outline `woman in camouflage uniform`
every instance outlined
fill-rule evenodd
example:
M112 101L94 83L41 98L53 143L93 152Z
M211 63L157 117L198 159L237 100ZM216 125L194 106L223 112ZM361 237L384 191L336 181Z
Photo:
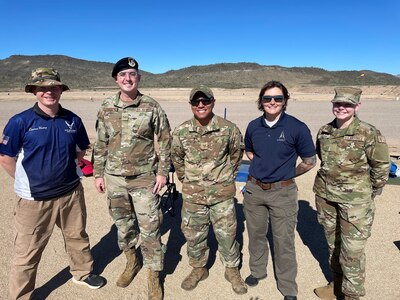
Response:
M335 88L336 95L332 101L333 107L332 111L336 118L331 122L321 127L318 133L316 146L318 155L321 161L321 166L316 176L313 190L316 195L316 205L319 222L324 228L330 255L329 261L331 270L333 274L333 283L315 289L314 291L321 299L334 299L338 298L355 299L365 295L364 283L365 279L365 248L366 242L371 233L371 229L374 217L375 206L373 201L375 196L380 193L388 178L389 166L389 158L388 149L385 139L375 127L360 120L356 115L361 105L360 101L361 89L349 87Z

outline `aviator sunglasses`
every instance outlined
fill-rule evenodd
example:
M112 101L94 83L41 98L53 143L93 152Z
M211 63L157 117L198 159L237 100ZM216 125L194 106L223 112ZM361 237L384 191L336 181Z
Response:
M284 101L284 97L281 95L276 95L274 96L262 96L262 103L268 103L272 101L273 98L274 100L274 101L278 103L282 103Z
M198 106L202 101L203 105L208 105L212 103L214 99L212 98L197 98L199 99L194 99L190 100L190 104L193 106Z

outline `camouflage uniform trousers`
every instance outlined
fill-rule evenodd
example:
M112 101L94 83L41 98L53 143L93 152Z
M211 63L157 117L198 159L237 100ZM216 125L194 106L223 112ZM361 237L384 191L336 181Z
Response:
M140 233L141 241L140 247L143 257L143 265L155 271L161 271L163 268L165 248L161 242L160 228L162 221L162 213L160 207L160 197L152 193L155 182L155 176L150 174L128 177L105 174L109 212L118 230L118 244L121 250L134 247L137 243L139 238L139 234L135 225L137 220Z
M366 263L365 250L366 243L371 234L371 229L373 222L375 210L374 200L367 203L353 204L332 202L318 196L316 196L316 206L318 214L318 221L324 228L326 238L328 245L330 257L329 259L330 263L331 271L343 275L342 292L349 296L365 296L365 290L364 285L365 279L365 265Z
M210 223L211 223L218 243L218 247L221 261L225 267L237 267L240 262L240 256L239 245L236 239L237 222L236 217L236 212L234 204L234 198L232 198L215 204L209 205L199 204L186 201L183 201L182 212L182 221L181 228L187 242L187 252L189 259L189 263L193 268L204 267L207 263L209 255L209 248L207 244L207 240Z

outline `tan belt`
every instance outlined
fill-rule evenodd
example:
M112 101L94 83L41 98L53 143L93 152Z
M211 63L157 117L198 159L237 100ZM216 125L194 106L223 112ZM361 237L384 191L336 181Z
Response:
M250 175L248 175L248 181L250 181L256 184L262 188L264 190L268 190L273 188L284 187L288 186L295 183L295 180L293 179L286 180L272 183L264 183L254 178Z

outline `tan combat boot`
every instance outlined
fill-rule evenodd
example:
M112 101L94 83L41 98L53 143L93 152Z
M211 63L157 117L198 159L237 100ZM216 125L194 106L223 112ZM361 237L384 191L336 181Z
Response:
M320 287L314 289L314 293L321 299L328 300L332 300L336 299L336 297L334 293L334 283L332 282L328 283L330 284Z
M321 299L327 299L325 300L334 299L341 299L345 296L344 295L341 290L342 286L343 276L342 274L334 273L333 272L333 277L334 281L325 286L319 287L315 289L314 288L314 293Z
M231 283L233 291L238 294L243 294L247 293L247 287L244 281L241 277L240 273L237 267L232 268L226 267L225 272L225 279Z
M148 274L148 299L151 300L161 300L163 299L163 295L161 286L159 278L159 271L154 271L151 269L149 269Z
M197 286L199 282L206 279L209 275L207 268L203 267L199 267L197 268L193 268L191 272L183 281L181 285L181 288L188 291L193 290Z
M135 248L129 248L124 250L125 255L127 259L127 261L125 269L121 275L119 277L116 283L117 287L122 287L124 288L128 286L132 281L141 268L139 264L136 256L136 252Z

